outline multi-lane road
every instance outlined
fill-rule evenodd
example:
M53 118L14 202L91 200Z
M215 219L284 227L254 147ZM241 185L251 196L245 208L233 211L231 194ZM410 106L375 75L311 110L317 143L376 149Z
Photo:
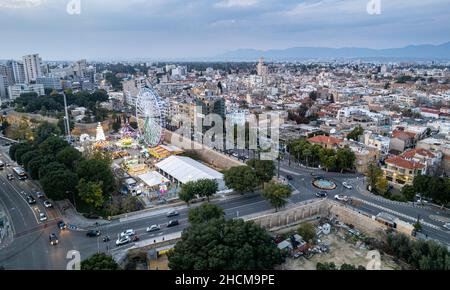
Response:
M12 169L6 168L0 175L1 188L0 193L0 198L8 212L14 226L14 239L6 246L0 249L0 265L8 269L65 269L68 261L67 254L71 249L79 251L83 259L99 251L106 252L112 252L133 246L132 243L116 248L115 241L120 233L128 229L134 229L141 240L155 240L181 231L188 225L187 218L188 208L184 206L177 207L178 216L170 218L166 216L167 210L157 210L129 216L125 218L114 220L108 224L93 228L102 232L101 236L97 238L90 238L86 236L86 231L73 231L69 230L61 231L56 227L56 222L60 220L60 214L57 209L48 210L49 219L46 223L39 222L36 218L36 207L40 210L46 210L39 199L37 206L29 206L24 197L36 190L35 185L30 181L6 180L6 174ZM425 224L424 231L429 237L445 243L450 243L450 233L442 228L443 223L429 217L448 215L438 209L416 207L412 205L389 201L363 192L364 185L362 176L355 174L326 173L322 171L289 166L283 162L280 172L282 176L290 175L293 179L289 182L295 190L293 195L288 200L288 206L316 198L314 194L318 191L312 184L314 177L311 173L324 176L331 179L337 184L337 188L328 192L328 198L332 198L336 194L344 194L362 201L356 207L362 211L375 215L383 211L387 211L403 220L410 222L419 216ZM252 215L258 215L273 211L270 205L257 193L251 193L241 196L237 196L227 199L218 199L213 202L223 208L227 218L237 218ZM48 238L49 233L57 233L60 243L56 246L50 246ZM154 224L160 225L162 230L147 234L146 228ZM178 219L180 224L174 227L168 228L166 223L172 219ZM354 187L348 190L341 185L344 180ZM101 241L106 234L112 239L108 242ZM4 152L0 159L9 162Z

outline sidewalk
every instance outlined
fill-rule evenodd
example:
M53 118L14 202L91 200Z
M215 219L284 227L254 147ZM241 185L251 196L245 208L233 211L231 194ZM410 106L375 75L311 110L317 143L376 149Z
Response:
M63 221L65 222L70 229L75 230L84 230L88 228L109 224L111 222L103 219L90 219L86 218L76 211L70 202L66 200L63 201L59 201L55 202L61 213ZM64 210L62 209L67 208Z

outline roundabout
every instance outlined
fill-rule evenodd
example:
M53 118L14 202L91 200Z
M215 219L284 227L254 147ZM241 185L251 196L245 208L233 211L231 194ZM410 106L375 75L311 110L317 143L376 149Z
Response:
M319 178L315 178L312 183L314 186L314 187L318 188L322 190L334 190L337 186L334 182L328 179L321 177L317 177Z

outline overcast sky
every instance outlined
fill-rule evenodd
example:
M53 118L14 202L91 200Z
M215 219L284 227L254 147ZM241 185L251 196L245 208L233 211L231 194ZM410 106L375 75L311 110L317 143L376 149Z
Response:
M62 60L108 58L177 58L214 56L231 50L243 48L268 49L301 46L352 47L388 48L417 44L439 44L450 40L450 0L371 0L381 2L381 15L370 15L365 7L370 0L76 0L81 2L81 14L68 15L66 7L70 0L0 0L0 59L19 58L28 53L40 53L44 60Z

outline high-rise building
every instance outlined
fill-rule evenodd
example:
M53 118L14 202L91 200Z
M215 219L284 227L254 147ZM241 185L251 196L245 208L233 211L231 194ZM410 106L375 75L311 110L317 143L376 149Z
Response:
M16 84L21 84L26 82L25 75L24 67L23 63L17 61L11 60L7 62L7 66L10 70L12 72L12 76L13 82L9 85Z
M42 76L41 63L42 61L38 54L32 54L34 55L29 55L23 56L24 69L25 73L25 79L27 83L35 82L37 78Z
M0 74L0 102L1 104L1 99L7 99L8 95L7 94L7 81L6 76Z
M268 68L264 63L264 59L265 58L261 57L257 65L257 75L259 76L263 76L263 77L267 76L268 72Z
M87 63L86 59L81 59L83 60L76 61L73 65L74 75L79 77L84 79L87 68Z

